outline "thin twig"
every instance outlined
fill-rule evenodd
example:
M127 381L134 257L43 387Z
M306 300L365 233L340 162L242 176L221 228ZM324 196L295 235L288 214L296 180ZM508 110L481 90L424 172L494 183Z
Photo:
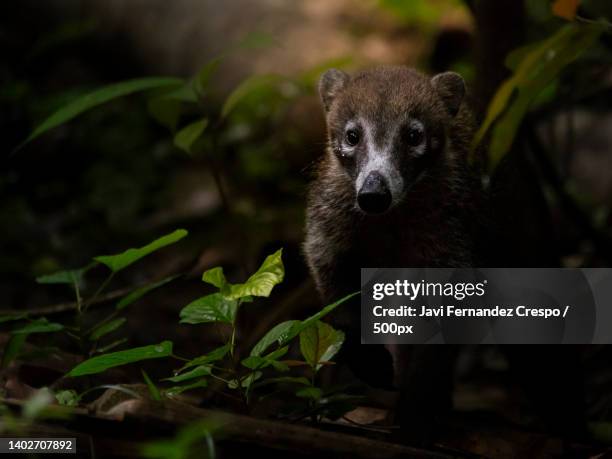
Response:
M75 301L71 302L67 302L38 308L23 310L10 309L8 310L2 310L2 313L7 315L14 314L20 314L26 312L30 316L37 316L57 314L63 313L69 311L76 310L78 307L78 303ZM109 292L104 295L99 295L95 301L91 301L89 306L102 304L124 296L132 291L135 287L128 287L119 289Z

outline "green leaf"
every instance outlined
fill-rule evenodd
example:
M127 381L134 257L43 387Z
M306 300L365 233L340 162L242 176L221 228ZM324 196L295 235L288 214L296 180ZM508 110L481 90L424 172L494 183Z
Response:
M517 131L528 110L538 101L543 93L565 67L578 58L581 54L595 43L605 27L601 24L568 24L544 41L519 48L508 56L506 64L514 68L514 74L500 86L490 104L485 119L475 136L472 146L473 150L482 142L488 132L491 132L491 142L489 147L490 159L489 164L492 171L512 146Z
M253 356L259 356L274 343L277 342L279 346L283 346L287 344L303 330L322 318L331 312L340 305L361 292L355 292L325 307L320 311L303 321L296 320L286 321L278 324L269 331L260 340L252 349L250 355Z
M507 104L515 90L515 85L513 80L507 80L499 86L488 107L487 113L483 122L476 133L472 145L472 150L475 150L478 145L482 142L485 136L493 124L503 112L506 108Z
M223 267L215 267L204 272L202 279L205 282L217 287L220 291L224 291L228 288L228 284L223 271Z
M114 331L120 327L126 322L126 318L121 317L111 321L105 324L103 324L95 328L90 335L89 338L90 341L96 341L105 335Z
M169 99L162 97L157 97L149 100L147 106L149 112L152 117L163 126L174 132L178 124L181 115L182 105L180 101Z
M46 333L59 331L64 329L64 326L62 324L50 322L45 318L40 318L29 323L22 327L12 331L11 332L12 335L26 334L37 333Z
M175 243L189 234L185 229L179 229L169 234L159 238L143 247L129 249L119 254L115 255L99 256L93 259L105 265L114 273L115 273L123 269L144 257L164 247Z
M241 364L247 368L252 370L265 368L273 364L278 370L280 367L280 371L284 371L289 368L285 364L280 364L280 366L276 365L280 363L276 361L276 360L285 355L288 351L288 345L278 349L265 356L256 356L252 355L242 360Z
M317 370L321 368L321 362L329 361L338 351L344 341L345 336L343 332L335 329L322 321L318 321L302 331L299 336L300 340L300 350L304 358L313 369Z
M229 351L231 346L228 342L227 344L215 349L207 354L198 357L185 364L179 371L180 373L186 369L196 366L210 363L218 361L222 359L226 356Z
M203 388L208 386L207 380L203 379L190 384L178 386L174 386L168 389L165 393L169 396L175 396L180 394L186 391L198 388Z
M2 359L0 364L0 368L6 368L18 355L26 341L29 334L19 334L17 335L11 335L8 341L3 350L2 355Z
M515 71L528 54L534 51L541 43L535 42L537 43L531 43L517 48L511 51L506 57L504 61L504 65L510 70Z
M183 104L187 103L192 104L198 102L198 97L191 84L185 83L178 88L167 90L161 94L157 94L148 100L148 109L151 116L157 120L162 125L175 132L183 108Z
M190 379L198 378L210 375L212 369L210 365L201 365L189 371L175 376L163 379L167 381L178 383L186 381Z
M208 124L208 119L203 118L184 127L174 136L174 145L189 154L193 154L192 148L195 143L201 136Z
M306 398L311 399L316 401L320 400L323 394L321 389L316 387L305 387L307 388L303 388L296 391L296 396L303 398Z
M266 258L258 270L252 275L248 279L245 283L239 284L231 285L229 289L229 293L224 296L230 299L237 299L249 296L253 296L268 297L272 291L273 287L283 281L284 277L284 268L282 260L282 249L279 250Z
M17 314L12 314L1 316L0 317L0 324L2 323L21 320L27 318L27 313L15 313Z
M238 85L227 98L222 108L221 117L226 118L246 97L254 92L260 91L278 83L284 79L277 75L255 75L248 78Z
M603 29L598 25L589 26L572 24L563 28L549 39L540 47L527 54L514 76L516 86L518 90L518 95L498 121L492 132L490 151L492 167L495 167L511 147L519 127L528 110L563 69L577 58L596 41Z
M95 266L95 263L92 263L87 266L78 269L72 270L67 270L61 271L46 275L40 276L36 278L36 282L40 284L58 284L81 285L85 273Z
M138 288L134 290L124 297L115 305L115 309L119 311L134 303L148 293L174 280L181 275L174 275L176 276L171 276L157 282L152 283Z
M225 297L220 293L215 293L200 298L194 301L183 308L180 313L181 323L194 324L216 322L233 323L235 318L238 302Z
M97 354L103 354L127 342L129 340L126 338L121 338L109 344L99 348L94 352Z
M145 444L140 451L142 457L150 459L187 459L195 457L205 459L216 459L216 453L213 438L213 433L223 426L217 419L205 419L193 422L180 428L174 438L168 439L157 440ZM202 446L202 441L206 442L206 450ZM134 454L135 457L140 455Z
M211 60L202 67L197 74L193 81L193 87L195 91L199 94L205 94L210 82L212 76L218 69L224 57L216 57Z
M145 78L126 81L106 86L76 99L72 102L56 111L38 126L21 145L22 146L30 142L49 130L67 122L86 111L117 98L125 96L133 93L166 86L179 85L184 81L176 78L156 77Z
M246 378L245 377L239 385L244 388L249 388L253 383L261 378L263 372L257 371L250 373ZM228 388L233 389L238 389L240 380L236 379L231 379L233 380L228 381Z
M333 303L324 307L322 310L306 319L293 325L283 337L283 341L279 344L283 345L287 343L296 336L303 330L307 328L331 312L340 305L357 295L361 293L359 291L348 295Z
M290 340L285 337L294 326L301 322L297 320L293 320L287 321L278 324L266 333L252 349L250 355L253 356L259 356L270 346L275 342L276 342L280 345L289 341Z
M147 386L150 394L153 400L157 401L161 401L162 398L159 390L149 377L147 373L142 368L141 372Z
M75 390L63 390L55 393L55 397L59 404L63 406L77 406L80 398Z
M170 100L187 103L194 103L198 102L198 96L195 92L192 86L188 81L176 88L164 89L163 92L156 94L157 99L158 98Z
M66 376L73 377L99 373L103 372L110 368L116 367L143 360L167 357L172 354L172 341L165 341L155 345L145 346L117 352L102 355L94 357L83 362L72 369Z

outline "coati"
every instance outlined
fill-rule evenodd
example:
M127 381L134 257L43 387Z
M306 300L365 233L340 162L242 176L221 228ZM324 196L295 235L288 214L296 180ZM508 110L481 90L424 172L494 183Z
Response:
M467 154L475 127L464 101L465 87L463 79L457 73L445 72L430 79L408 67L380 67L351 77L339 70L329 70L320 79L319 90L326 114L328 130L328 149L308 194L305 252L309 266L324 300L335 299L355 286L360 266L397 267L457 267L473 265L475 194L479 187L476 176L469 171Z
M470 267L476 264L475 252L480 182L468 163L469 145L474 133L472 116L464 100L466 91L464 80L457 73L445 72L430 78L412 69L401 66L390 66L364 71L351 76L339 70L330 69L320 78L319 91L327 120L328 148L308 193L305 253L312 275L324 301L329 302L359 289L360 267ZM347 331L346 357L358 376L376 385L384 384L384 380L394 379L400 388L402 406L398 411L400 425L416 434L427 415L449 406L452 362L456 350L455 346L397 346L393 358L380 347L359 345L359 305L348 305L336 318L337 325Z
M487 219L486 205L478 173L469 165L468 152L476 127L466 100L464 80L457 73L445 72L430 78L408 67L392 66L363 71L352 76L334 68L325 72L318 83L327 123L328 146L308 192L306 231L304 250L309 268L324 302L330 302L360 289L360 267L472 267L481 264L483 224ZM391 379L400 390L400 399L396 414L403 436L413 441L427 442L435 416L451 407L453 365L458 347L450 345L395 346L390 354L382 346L360 345L360 311L358 303L344 305L334 312L336 324L346 332L347 340L343 348L344 357L358 377L374 385L388 385ZM547 347L540 347L514 360L512 349L507 355L527 371L518 373L539 385L534 397L560 431L575 432L581 421L581 391L577 378L563 377L563 361ZM564 414L558 402L561 393L575 397L576 405ZM550 390L562 384L563 390Z

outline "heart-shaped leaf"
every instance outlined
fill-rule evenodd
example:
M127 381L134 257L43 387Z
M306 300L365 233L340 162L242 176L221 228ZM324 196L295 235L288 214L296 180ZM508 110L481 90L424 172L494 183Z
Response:
M228 284L223 271L223 267L215 267L204 272L202 279L203 281L208 283L216 287L221 291L226 290L228 286Z
M231 285L229 292L226 296L231 299L237 299L250 296L268 297L272 291L273 287L283 281L285 272L282 260L282 249L279 250L266 258L258 270L243 284L239 284Z
M338 352L344 341L345 336L343 332L335 329L328 324L318 321L313 324L301 332L299 336L300 340L300 350L304 358L314 370L318 370L322 366L321 362L325 362L329 360Z
M220 293L215 293L200 298L194 301L183 308L180 313L181 323L197 324L214 322L233 323L235 319L238 301L226 298Z

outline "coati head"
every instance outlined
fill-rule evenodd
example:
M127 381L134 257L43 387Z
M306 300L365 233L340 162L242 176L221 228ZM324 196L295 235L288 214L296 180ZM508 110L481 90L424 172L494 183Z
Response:
M367 214L381 214L401 202L414 184L437 164L444 161L445 149L448 142L447 129L457 115L464 97L465 87L463 79L457 73L445 72L430 78L406 67L381 67L351 76L339 70L331 69L323 74L319 83L319 91L326 114L329 142L332 159L348 176L354 185L357 207Z

